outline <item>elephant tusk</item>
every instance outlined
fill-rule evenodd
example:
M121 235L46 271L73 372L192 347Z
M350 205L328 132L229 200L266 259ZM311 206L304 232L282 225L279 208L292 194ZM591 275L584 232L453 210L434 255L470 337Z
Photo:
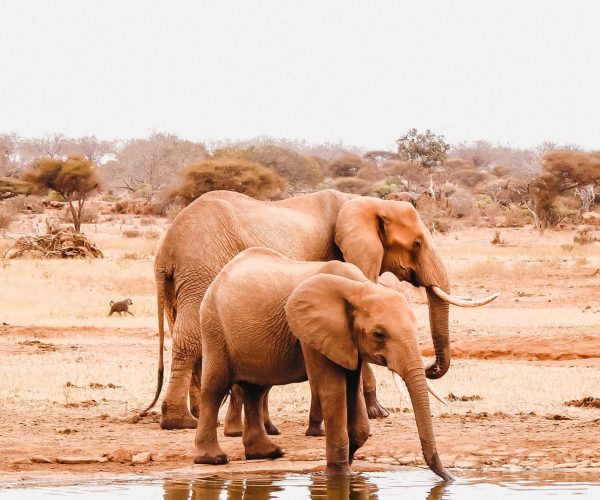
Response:
M405 392L402 388L404 384L400 384L401 378L396 372L392 371L392 375L394 383L399 393L404 397ZM427 380L426 383L428 392L443 404L447 406L447 402L436 392Z
M430 394L435 397L438 401L447 406L447 404L445 400L436 392L430 384L428 380L426 380L427 388Z
M444 301L450 304L462 307L478 307L489 303L496 299L501 294L498 292L486 297L478 299L471 297L462 297L448 294L436 285L430 287L431 291L438 297Z

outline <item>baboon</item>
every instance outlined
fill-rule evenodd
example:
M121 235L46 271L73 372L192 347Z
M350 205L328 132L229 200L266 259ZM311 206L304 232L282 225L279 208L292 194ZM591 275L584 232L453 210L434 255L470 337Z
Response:
M124 312L134 316L129 310L129 306L134 304L130 298L127 299L116 302L111 300L110 303L111 308L108 316L111 316L114 312L118 312L122 316Z

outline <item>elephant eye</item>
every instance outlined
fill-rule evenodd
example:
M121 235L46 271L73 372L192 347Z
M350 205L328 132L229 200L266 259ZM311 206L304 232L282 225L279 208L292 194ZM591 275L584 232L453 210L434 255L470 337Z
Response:
M373 337L378 341L384 341L386 338L386 333L380 330L377 330L373 332Z
M414 246L415 250L419 250L422 246L422 242L420 240L416 240L414 243Z

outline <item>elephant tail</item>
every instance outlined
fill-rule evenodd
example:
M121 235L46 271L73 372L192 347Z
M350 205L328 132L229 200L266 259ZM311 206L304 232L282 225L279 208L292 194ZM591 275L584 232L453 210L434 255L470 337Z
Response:
M159 359L158 364L157 387L154 398L150 405L138 415L143 416L156 404L160 395L164 379L164 360L163 356L164 348L164 326L165 292L166 294L165 285L166 278L164 270L156 270L157 296L158 323L159 345Z

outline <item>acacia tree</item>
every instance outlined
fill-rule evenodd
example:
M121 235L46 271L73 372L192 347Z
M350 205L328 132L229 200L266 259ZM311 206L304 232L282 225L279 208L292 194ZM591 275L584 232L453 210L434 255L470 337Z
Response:
M272 199L278 197L284 189L286 184L283 178L274 171L259 164L238 158L218 158L205 161L187 166L180 174L181 184L171 192L171 198L180 200L183 204L187 205L203 194L215 190L226 190L235 191L262 200Z
M442 165L446 158L450 146L445 140L444 135L436 135L428 129L423 133L419 133L416 128L412 128L405 134L396 140L398 155L399 159L410 161L415 163L424 168L429 169Z
M70 156L65 160L54 158L41 158L35 161L32 169L24 174L23 179L33 185L40 192L52 190L58 193L67 202L73 221L75 231L80 233L82 210L88 196L99 188L99 182L95 169L90 161L79 156Z
M570 193L575 193L579 190L592 190L587 186L596 186L600 184L600 153L586 153L576 150L565 149L548 152L542 158L542 173L530 180L512 186L512 191L517 194L522 202L530 211L534 217L538 230L543 231L545 227L554 225L559 222L558 213L555 204L558 197Z

